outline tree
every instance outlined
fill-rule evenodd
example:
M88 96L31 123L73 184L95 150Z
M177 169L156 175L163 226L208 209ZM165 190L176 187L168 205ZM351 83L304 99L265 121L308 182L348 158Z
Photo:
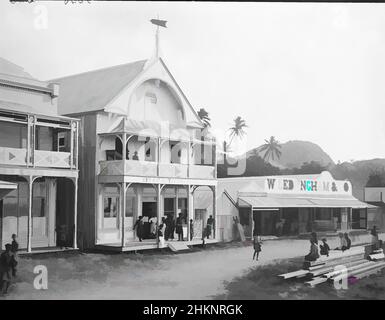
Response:
M246 134L245 129L247 126L245 120L239 116L234 119L234 123L232 127L230 127L230 141L228 145L230 146L232 142L234 137L244 138L242 137Z
M321 165L319 162L315 161L311 161L311 162L303 162L300 168L293 168L292 171L293 174L319 174L327 169L326 167Z
M209 116L209 114L204 108L200 108L200 109L197 113L199 117L202 121L204 125L204 129L205 128L211 127L211 120Z
M279 159L282 153L280 150L281 146L278 140L276 140L274 136L271 136L269 140L265 139L265 144L261 146L260 151L262 152L264 151L265 152L263 158L265 160L269 159L270 157L273 161L275 156Z
M385 172L382 168L382 170L378 170L378 169L376 170L372 170L372 171L369 175L366 185L366 187L385 187Z
M227 171L227 153L228 149L233 141L234 137L237 137L242 138L246 134L245 129L247 126L245 120L238 116L232 121L234 121L233 126L229 128L230 132L229 136L230 140L228 144L226 140L223 143L224 159L224 163L226 171Z
M204 164L204 138L206 135L208 131L208 130L211 126L211 120L209 116L209 114L204 108L200 108L200 109L197 113L199 117L203 123L204 126L202 130L201 131L201 142L202 140L201 147L201 156L200 163L203 164Z

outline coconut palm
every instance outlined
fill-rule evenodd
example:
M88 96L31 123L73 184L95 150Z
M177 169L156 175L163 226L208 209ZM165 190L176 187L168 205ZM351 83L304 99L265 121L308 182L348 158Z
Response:
M234 121L233 126L229 128L230 132L229 136L230 140L228 144L227 141L223 141L224 161L225 167L227 170L227 153L234 138L235 137L244 138L242 137L246 134L245 129L247 126L245 120L239 116L234 119Z
M200 108L200 109L197 113L200 119L201 119L203 123L205 128L210 127L211 125L210 121L212 120L209 118L209 114L204 108Z
M234 123L232 127L230 127L230 141L228 145L230 146L232 142L234 137L237 137L242 138L246 133L245 134L245 129L247 126L245 120L239 116L234 119Z
M269 159L270 157L273 161L275 156L279 159L282 153L280 150L281 146L278 140L276 140L274 136L271 136L269 140L265 139L265 143L260 149L261 152L265 151L263 158L265 160Z

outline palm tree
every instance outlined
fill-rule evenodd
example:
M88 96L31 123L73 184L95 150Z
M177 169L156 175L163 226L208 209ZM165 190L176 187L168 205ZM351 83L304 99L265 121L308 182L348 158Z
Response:
M245 120L243 120L239 115L238 117L234 119L234 125L229 129L230 131L230 141L228 145L230 146L232 142L234 137L237 137L242 138L245 134L245 129L247 126Z
M210 124L211 118L210 120L209 114L204 108L200 108L200 109L197 113L199 117L203 123L204 126L202 130L201 139L202 142L201 147L201 155L200 164L204 164L204 143L203 145L204 140L204 136L205 136L207 132L209 127L211 127L211 122Z
M232 121L234 121L233 126L229 128L230 132L229 136L230 140L228 144L226 140L223 143L224 159L224 163L226 170L227 168L227 152L234 138L235 137L244 138L242 137L246 134L245 129L247 126L245 120L238 116Z
M261 152L265 151L265 153L263 157L264 160L268 159L271 157L272 160L274 160L274 156L276 156L278 160L279 159L282 153L279 149L281 148L281 146L278 140L276 140L274 136L271 136L269 140L264 139L266 143L263 145L262 146L260 149Z
M197 113L199 117L202 121L204 125L204 129L205 128L211 127L211 122L210 124L211 119L209 118L209 114L204 108L200 108L200 109Z

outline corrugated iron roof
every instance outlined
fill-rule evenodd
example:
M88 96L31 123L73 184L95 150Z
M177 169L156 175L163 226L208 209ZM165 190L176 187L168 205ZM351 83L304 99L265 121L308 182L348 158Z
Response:
M60 92L58 100L58 106L59 114L66 115L77 114L101 110L121 91L138 76L143 69L147 60L141 60L135 62L91 71L83 73L50 80L51 83L58 83L60 86Z

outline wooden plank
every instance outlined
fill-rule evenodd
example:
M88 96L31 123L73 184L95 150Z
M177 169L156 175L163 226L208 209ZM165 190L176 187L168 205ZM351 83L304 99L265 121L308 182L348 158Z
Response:
M347 267L347 273L349 274L355 270L362 269L360 268L365 268L366 266L373 265L374 262L368 261L365 262L351 267ZM329 278L333 278L338 277L346 270L342 269L341 270L337 270L327 273L326 273L322 276Z
M301 277L300 276L308 274L310 272L307 270L302 269L288 273L279 275L278 276L283 278L286 279L297 277Z
M385 266L381 265L383 266L377 266L377 267L367 271L360 273L355 274L353 277L357 278L355 279L360 279L371 275L377 273L382 270Z
M361 273L367 272L367 271L376 269L377 268L381 268L385 267L385 262L379 263L373 262L369 262L369 265L362 266L361 268L356 268L353 270L348 270L348 277L353 276L355 276ZM339 275L332 278L330 278L334 281L339 281L344 278L345 275Z
M338 262L320 269L310 272L311 275L315 277L326 273L334 271L334 269L336 266L341 264L341 262ZM367 260L365 259L360 259L358 260L346 262L342 263L347 267L350 267L361 264L367 262Z
M313 287L319 284L326 282L329 279L322 277L318 277L314 278L310 281L305 282L305 285L309 285L309 286Z
M170 249L174 252L183 251L187 251L191 250L185 243L181 242L168 242L167 244Z
M369 259L372 260L380 260L385 258L385 257L384 253L379 253L375 254L369 255Z

